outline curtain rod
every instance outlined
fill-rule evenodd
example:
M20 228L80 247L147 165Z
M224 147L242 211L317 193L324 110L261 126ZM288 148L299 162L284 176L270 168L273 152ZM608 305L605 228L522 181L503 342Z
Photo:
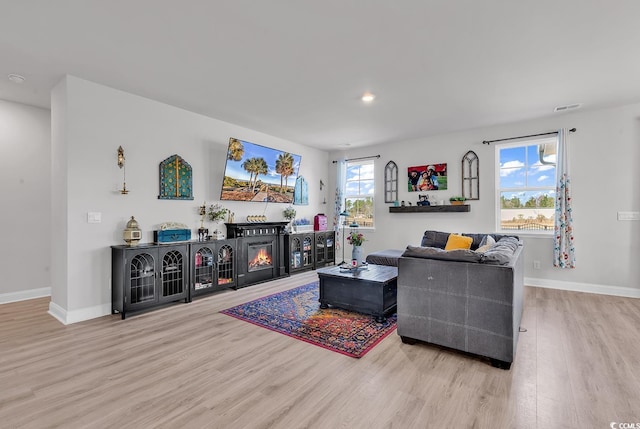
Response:
M490 143L497 142L513 140L525 138L543 136L548 135L559 134L557 133L559 132L556 131L552 132L544 133L515 137L492 140L486 141L488 140L486 140L481 143L489 145ZM576 132L578 130L575 128L573 128L568 131L572 132Z
M379 158L382 156L378 155L373 155L375 156L371 156L361 157L357 158L345 159L345 161L353 161L366 159ZM332 163L334 163L334 164L338 162L338 160L333 160Z

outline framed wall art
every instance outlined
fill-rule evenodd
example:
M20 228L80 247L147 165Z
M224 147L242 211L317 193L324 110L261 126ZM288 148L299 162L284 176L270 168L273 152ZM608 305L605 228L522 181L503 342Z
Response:
M417 166L408 167L408 192L419 192L439 190L447 190L447 163L434 163Z
M158 198L163 199L193 200L192 171L192 166L177 154L169 157L160 163L159 169L160 179L160 192Z

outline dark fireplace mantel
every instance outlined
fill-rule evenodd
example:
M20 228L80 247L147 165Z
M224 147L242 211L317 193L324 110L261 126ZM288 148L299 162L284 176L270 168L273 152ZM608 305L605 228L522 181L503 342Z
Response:
M225 223L227 230L227 238L239 238L248 236L265 235L283 235L285 227L289 222L284 221L282 222L273 222L251 223Z

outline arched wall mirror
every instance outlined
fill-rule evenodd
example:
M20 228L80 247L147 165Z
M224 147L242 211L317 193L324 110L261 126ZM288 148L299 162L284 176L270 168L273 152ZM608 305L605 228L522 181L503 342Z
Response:
M479 200L479 159L475 152L469 151L462 157L462 195L467 200Z
M386 165L384 175L385 197L385 203L392 203L398 200L398 168L394 161L389 161Z

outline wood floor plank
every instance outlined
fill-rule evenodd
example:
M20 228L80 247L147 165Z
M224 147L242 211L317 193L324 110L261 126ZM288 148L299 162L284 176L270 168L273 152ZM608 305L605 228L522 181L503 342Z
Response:
M0 305L0 426L12 428L105 428L109 427L136 428L440 428L444 427L541 429L575 427L607 427L611 421L638 422L637 402L640 397L640 300L526 287L522 331L515 360L510 371L495 369L484 360L431 345L404 345L394 332L361 359L353 359L219 313L223 309L317 280L315 272L309 272L235 291L225 291L187 303L129 317L123 321L116 314L64 327L47 313L49 298Z

